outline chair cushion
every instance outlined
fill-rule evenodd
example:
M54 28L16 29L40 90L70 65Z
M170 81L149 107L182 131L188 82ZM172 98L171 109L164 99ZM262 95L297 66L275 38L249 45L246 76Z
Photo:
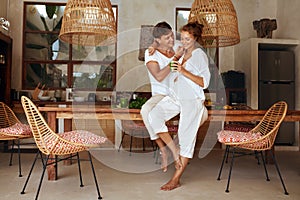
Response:
M230 124L225 124L224 126L224 130L234 131L241 132L248 132L254 128L256 126L252 124L242 124L236 123L232 123Z
M142 130L146 129L145 125L144 125L143 121L123 121L122 124L123 129L138 130Z
M176 132L177 134L178 130L178 126L176 125L167 125L168 129L168 132L174 132L175 133Z
M261 133L257 132L258 133L246 132L231 131L225 130L223 130L217 133L218 139L219 142L224 143L229 143L244 142L256 140L262 137Z
M65 132L59 135L66 140L71 141L69 142L79 143L85 145L95 145L102 144L106 142L107 138L97 135L88 131L82 130L75 130L73 131Z
M10 135L23 136L32 136L32 133L29 125L20 123L17 123L9 127L5 128L2 128L1 127L0 132L5 133Z

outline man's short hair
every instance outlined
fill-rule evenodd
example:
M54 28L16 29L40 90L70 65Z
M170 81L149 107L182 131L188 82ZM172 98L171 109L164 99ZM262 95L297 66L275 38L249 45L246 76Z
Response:
M152 32L154 38L161 38L161 36L169 34L171 31L172 33L172 29L171 27L167 22L163 21L164 22L160 22L154 26L153 30L153 34Z

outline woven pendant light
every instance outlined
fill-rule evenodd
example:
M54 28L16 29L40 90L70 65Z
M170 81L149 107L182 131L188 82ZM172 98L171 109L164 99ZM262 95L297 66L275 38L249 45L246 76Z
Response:
M240 38L238 30L238 23L237 19L236 12L232 3L231 0L194 0L190 12L189 18L189 22L192 22L196 21L204 25L203 30L202 36L204 41L204 47L208 48L211 47L222 47L234 45L240 42Z
M105 46L110 45L116 42L116 24L110 0L68 0L65 8L64 13L62 24L59 37L61 40L72 44L76 44L86 46Z

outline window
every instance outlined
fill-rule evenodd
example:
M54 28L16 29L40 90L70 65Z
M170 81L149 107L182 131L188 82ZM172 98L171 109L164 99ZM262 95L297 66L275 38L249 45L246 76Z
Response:
M58 38L61 26L63 14L65 7L65 3L46 3L24 2L23 50L23 64L22 89L34 89L40 83L48 88L53 89L72 87L84 90L113 91L116 81L116 44L109 46L99 46L95 47L74 45L63 42ZM113 6L113 11L115 15L115 19L117 19L117 6Z

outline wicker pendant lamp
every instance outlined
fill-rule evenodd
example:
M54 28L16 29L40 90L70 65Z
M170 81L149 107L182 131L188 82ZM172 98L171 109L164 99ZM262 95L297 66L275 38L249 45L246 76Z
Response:
M194 0L190 12L189 18L189 22L197 21L204 25L202 36L204 41L204 46L208 48L213 47L222 47L234 45L240 42L240 38L238 30L238 23L237 19L236 12L232 3L231 0Z
M68 0L65 8L64 13L61 30L59 37L61 40L72 44L76 44L86 46L105 46L110 45L116 42L116 24L110 0Z

